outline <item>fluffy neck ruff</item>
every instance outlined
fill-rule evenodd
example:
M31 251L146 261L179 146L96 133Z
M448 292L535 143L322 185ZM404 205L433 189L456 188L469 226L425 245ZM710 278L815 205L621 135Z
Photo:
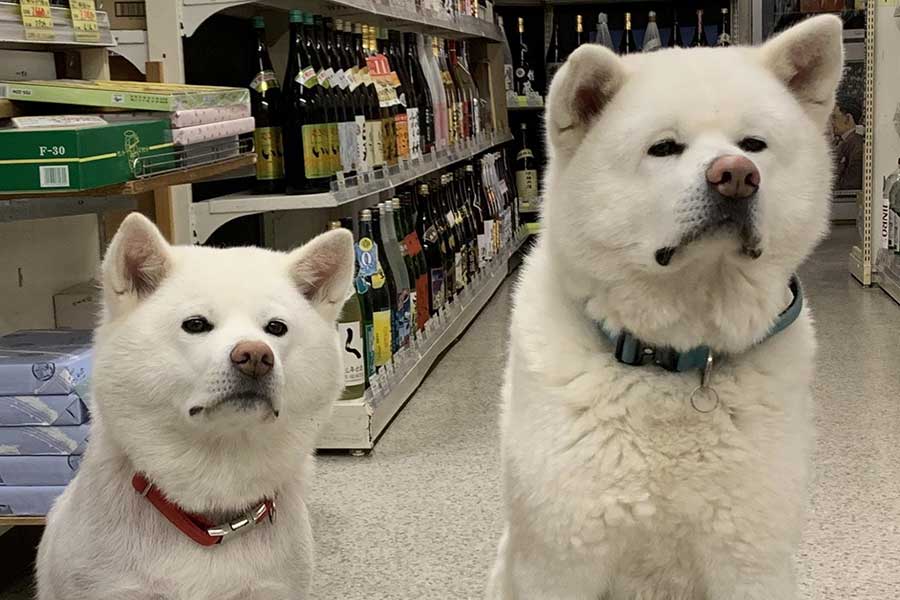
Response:
M548 244L554 282L575 305L582 307L586 317L595 322L604 321L611 331L626 330L646 342L683 351L704 345L720 352L737 355L762 340L791 300L788 282L792 271L754 262L743 267L736 260L723 258L696 269L691 266L666 273L649 273L624 267L608 272L580 268Z

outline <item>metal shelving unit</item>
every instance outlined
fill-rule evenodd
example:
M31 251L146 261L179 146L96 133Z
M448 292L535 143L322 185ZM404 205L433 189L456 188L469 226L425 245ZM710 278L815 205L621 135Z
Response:
M428 155L419 162L409 163L373 177L365 183L338 188L331 192L296 195L259 195L243 192L192 203L190 209L192 240L195 244L204 244L216 230L226 223L240 217L268 212L295 210L310 210L335 208L389 192L395 188L474 156L513 139L509 132L485 137L470 144L447 149L434 155Z

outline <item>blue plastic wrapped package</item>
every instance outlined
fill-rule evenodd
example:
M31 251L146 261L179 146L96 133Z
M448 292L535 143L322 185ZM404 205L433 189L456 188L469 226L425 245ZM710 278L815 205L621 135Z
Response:
M92 332L87 330L26 330L0 336L0 396L41 395L65 395L75 392L77 387L89 379L92 360Z
M86 404L78 393L73 393L66 395L50 395L0 396L0 427L37 426L55 426L80 425L88 422L89 416Z
M0 428L0 455L61 455L82 454L87 445L90 427L88 424L72 426L33 426Z
M81 462L81 455L61 456L29 456L5 455L0 457L0 487L5 486L65 486L72 480Z
M66 486L0 486L0 516L45 516L58 496L63 492Z

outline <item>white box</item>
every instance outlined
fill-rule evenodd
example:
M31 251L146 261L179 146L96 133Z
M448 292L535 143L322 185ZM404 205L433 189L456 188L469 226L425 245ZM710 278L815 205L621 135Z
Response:
M70 329L93 329L97 323L100 307L100 288L98 282L85 282L71 287L54 295L53 299L56 327Z
M57 78L54 56L52 52L4 50L3 54L4 60L0 61L0 80L13 80L17 81L32 80L53 80Z

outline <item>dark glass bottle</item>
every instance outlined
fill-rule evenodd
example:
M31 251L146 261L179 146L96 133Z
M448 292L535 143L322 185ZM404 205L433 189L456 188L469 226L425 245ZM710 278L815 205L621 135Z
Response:
M583 32L583 18L581 14L576 14L576 24L575 41L574 50L584 43Z
M372 219L372 211L366 209L359 214L359 248L366 251L374 251L376 255L374 263L375 274L368 277L369 292L372 302L372 363L376 369L385 365L391 361L391 296L388 284L389 278L385 275L375 233L378 229ZM373 373L370 367L370 378Z
M553 18L552 33L546 56L546 73L547 91L553 76L560 67L562 62L560 52L558 34L559 25L557 15L554 11Z
M426 154L434 151L435 139L434 121L435 117L433 101L422 66L417 53L417 41L415 33L405 33L405 40L407 61L410 66L411 79L417 98L418 114L420 141L420 154Z
M422 244L427 269L429 292L429 314L434 315L444 303L444 261L441 249L441 240L438 229L433 220L433 213L430 209L430 196L428 184L420 184L418 190L418 208L417 231Z
M410 284L398 239L394 227L393 209L390 201L378 204L381 238L394 280L396 292L393 317L394 321L392 330L395 336L393 345L395 354L402 347L408 346L410 339L411 309Z
M528 145L527 134L527 124L522 121L521 128L521 135L519 143L519 150L516 156L515 170L517 190L520 201L532 201L537 198L539 189L538 178L534 156Z
M360 260L361 252L357 252L357 262L354 283L354 287L360 304L362 325L363 355L363 361L365 369L365 388L369 387L369 380L375 373L374 325L373 320L373 295L371 277L363 276ZM353 232L353 226L352 218L340 218L341 226ZM358 250L362 237L361 234L356 244ZM362 232L362 224L360 218L360 232ZM369 241L372 241L370 236Z
M705 47L709 46L705 32L703 22L703 9L697 9L696 14L696 27L694 36L690 45L692 47Z
M716 45L722 47L730 46L732 43L730 31L731 29L730 24L729 9L726 7L721 7L721 21Z
M619 48L619 54L625 55L641 51L637 47L632 30L631 12L625 12L625 26Z
M379 211L375 208L369 212L370 227L369 231L378 250L378 274L372 276L373 284L373 290L383 288L386 292L386 298L382 299L380 291L373 299L378 298L377 303L373 303L373 315L375 346L375 358L377 367L383 366L391 361L396 343L394 339L396 323L394 316L396 309L396 303L397 293L395 280L393 276L381 236L380 218Z
M340 400L354 400L363 398L366 386L365 343L364 321L359 286L356 286L356 292L345 302L337 319L337 327L343 349L344 382L345 387ZM332 221L329 225L329 229L339 229L343 227L341 221Z
M532 88L533 71L528 63L527 56L528 47L525 43L524 26L524 18L518 17L519 62L515 70L515 91L520 96L526 96Z
M256 73L249 86L250 90L252 114L257 122L254 134L254 142L257 159L254 192L262 194L283 192L285 187L283 158L281 90L274 72L265 39L265 24L262 17L254 17L253 26L256 36L254 65Z
M684 44L681 32L681 28L678 21L678 15L677 10L673 10L673 21L671 31L668 42L668 47L684 47Z
M366 165L370 170L384 163L382 131L382 125L380 119L380 105L375 85L370 75L368 66L363 33L363 25L356 23L353 27L353 46L357 67L357 76L360 82L360 87L365 89L366 103L365 139L367 160Z

